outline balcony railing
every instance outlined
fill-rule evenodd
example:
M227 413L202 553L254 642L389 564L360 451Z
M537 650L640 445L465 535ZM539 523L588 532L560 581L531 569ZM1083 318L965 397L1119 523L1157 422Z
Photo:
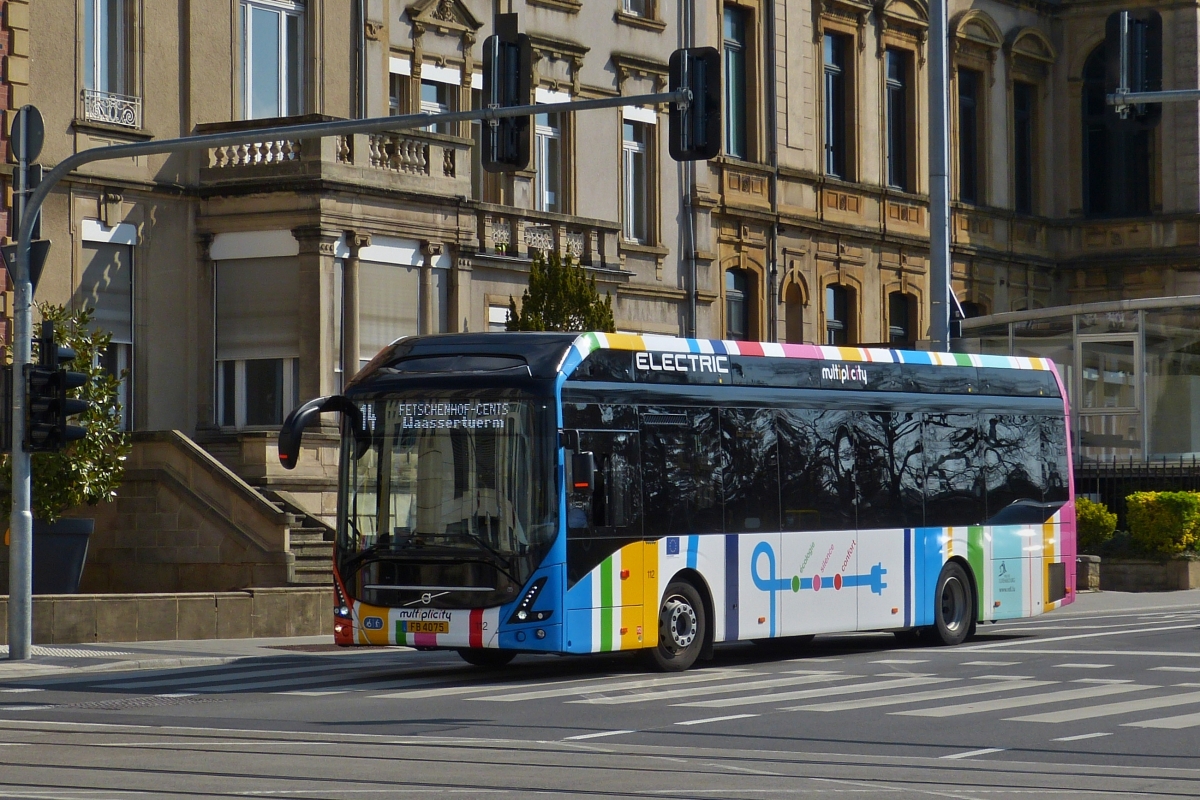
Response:
M470 196L470 140L426 131L403 131L348 135L306 140L262 140L255 135L257 129L279 124L309 122L332 118L309 115L304 117L205 124L197 126L197 133L244 131L245 139L241 143L210 148L201 166L200 181L209 185L248 182L270 182L283 177L342 181L375 187L451 196Z
M617 223L482 203L478 216L478 231L481 254L514 258L531 257L536 250L546 254L553 252L570 256L579 263L596 268L619 269L618 238L620 228Z
M138 129L142 128L142 102L140 97L131 96L89 89L84 89L82 93L83 105L83 118L88 121Z

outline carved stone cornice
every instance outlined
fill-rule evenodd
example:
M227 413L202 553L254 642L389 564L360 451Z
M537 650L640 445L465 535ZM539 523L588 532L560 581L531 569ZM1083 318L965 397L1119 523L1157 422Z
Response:
M412 24L412 38L416 43L429 29L440 35L459 37L464 51L469 51L476 39L476 33L483 25L460 0L419 0L406 8L406 12Z
M651 78L655 80L656 87L665 82L669 67L666 63L633 54L614 52L610 57L616 72L619 88L623 93L626 80L630 78L640 79Z

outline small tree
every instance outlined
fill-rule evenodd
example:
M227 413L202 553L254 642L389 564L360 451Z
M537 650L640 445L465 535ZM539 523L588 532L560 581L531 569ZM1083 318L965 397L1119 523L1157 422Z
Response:
M551 253L548 259L539 250L533 257L528 288L524 293L520 311L511 295L507 331L615 331L611 294L600 299L594 278L587 275L584 269L569 256L564 259L557 253Z
M88 429L86 437L69 444L63 450L33 454L31 480L34 518L51 522L70 508L113 500L123 475L124 465L131 448L128 435L121 428L121 406L118 400L121 377L111 375L100 365L100 357L111 342L111 334L88 330L94 312L90 309L71 311L59 305L41 304L39 310L43 319L53 321L57 344L72 347L77 357L67 365L69 370L86 374L87 381L70 395L89 402L89 408L78 417L78 424ZM6 519L11 509L11 459L7 454L0 463L0 480L4 484L0 495L0 509ZM36 363L39 356L35 343L33 358Z

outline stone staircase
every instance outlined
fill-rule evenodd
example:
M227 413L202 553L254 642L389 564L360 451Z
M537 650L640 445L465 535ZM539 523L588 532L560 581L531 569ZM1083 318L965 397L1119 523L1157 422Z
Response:
M289 585L332 586L332 559L336 532L332 527L303 509L286 491L260 490L264 497L283 512L289 515L291 523L289 527L289 551L295 556L293 574L289 580Z

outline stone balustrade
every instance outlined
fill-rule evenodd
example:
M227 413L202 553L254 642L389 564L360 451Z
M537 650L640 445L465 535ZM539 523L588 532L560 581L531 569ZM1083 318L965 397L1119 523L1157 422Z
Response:
M537 251L544 253L554 252L570 256L582 264L596 268L619 269L618 240L620 229L617 223L482 203L478 213L478 231L481 254L503 257L529 258Z
M317 115L293 118L231 122L197 126L197 133L246 131L245 142L209 148L200 169L200 181L207 185L262 181L268 183L283 177L314 178L447 196L470 196L470 140L421 130L412 130L346 135L307 140L263 140L255 136L255 130L280 125L319 121L328 118Z

